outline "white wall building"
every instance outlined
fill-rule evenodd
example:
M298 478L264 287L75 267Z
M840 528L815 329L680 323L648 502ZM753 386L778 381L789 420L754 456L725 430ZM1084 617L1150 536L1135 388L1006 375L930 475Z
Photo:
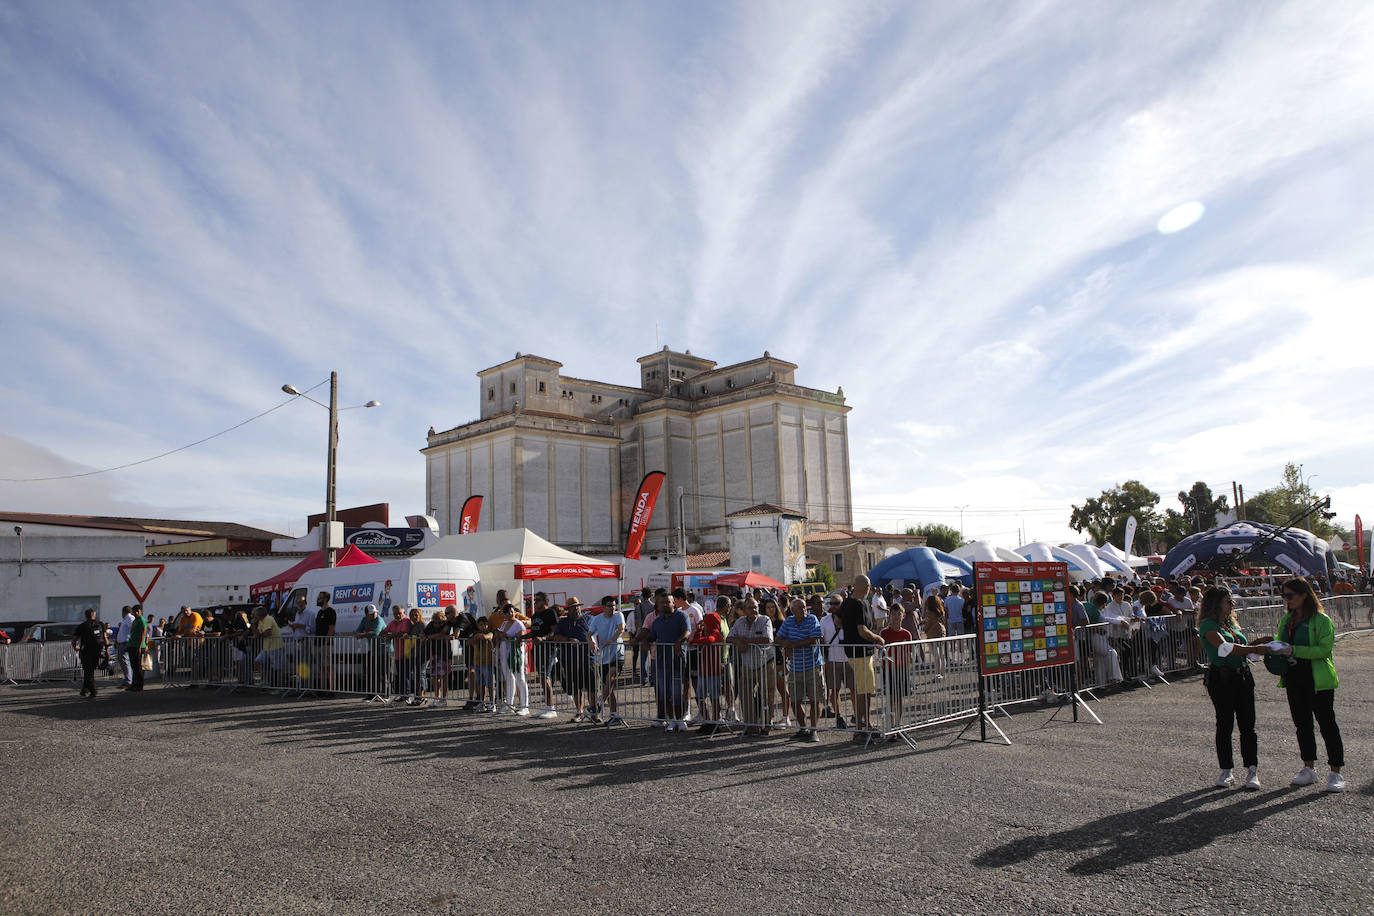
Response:
M761 504L728 514L730 564L734 569L762 573L788 585L805 580L805 552L806 518L804 514L769 504Z
M726 548L729 513L765 502L797 507L818 528L847 527L852 523L846 406L842 395L796 385L795 365L769 355L728 366L666 348L639 359L641 385L633 387L563 376L557 361L524 354L479 372L480 419L440 432L430 429L425 449L428 502L445 533L453 531L467 496L484 495L481 530L522 527L578 552L614 554L623 548L631 504L644 473L659 469L667 475L644 549L681 551L679 525L691 551Z

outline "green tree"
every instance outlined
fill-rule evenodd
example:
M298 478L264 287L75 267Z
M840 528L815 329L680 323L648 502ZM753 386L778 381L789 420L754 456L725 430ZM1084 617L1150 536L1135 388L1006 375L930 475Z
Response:
M833 572L828 564L820 563L811 570L806 579L805 582L819 582L824 584L827 592L835 590L835 578Z
M1187 535L1216 528L1218 516L1229 511L1229 499L1225 496L1215 497L1206 483L1198 481L1187 491L1181 491L1176 495L1183 511L1165 510L1162 538L1170 548Z
M1069 524L1075 531L1088 533L1100 546L1109 543L1122 546L1127 519L1132 515L1136 516L1141 533L1136 536L1158 537L1164 529L1164 518L1155 510L1160 496L1137 480L1129 480L1089 499L1081 506L1073 505Z
M1281 481L1278 486L1260 492L1245 500L1245 519L1277 525L1284 524L1311 505L1317 496L1303 478L1299 464L1290 462L1285 465ZM1296 522L1295 527L1307 530L1326 540L1336 532L1329 520L1335 515L1319 507L1306 517Z
M908 527L905 532L908 536L924 536L929 547L946 552L954 550L963 545L964 541L959 530L951 526L939 523L927 523L912 527Z

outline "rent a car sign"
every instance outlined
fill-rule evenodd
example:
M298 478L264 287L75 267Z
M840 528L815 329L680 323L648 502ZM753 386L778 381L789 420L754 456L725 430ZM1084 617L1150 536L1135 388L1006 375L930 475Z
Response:
M372 601L374 589L374 583L365 583L353 585L337 586L333 589L332 598L332 603L336 605L345 604L353 604Z
M458 605L458 589L456 583L419 582L417 586L417 606L423 608L437 608L446 606L450 604Z

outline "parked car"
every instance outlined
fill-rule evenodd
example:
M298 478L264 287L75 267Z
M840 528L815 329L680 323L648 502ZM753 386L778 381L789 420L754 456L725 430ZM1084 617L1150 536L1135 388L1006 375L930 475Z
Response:
M32 625L24 633L23 642L58 642L63 641L70 642L73 638L80 621L67 621L65 622L45 622Z
M0 630L8 637L8 641L12 643L16 643L20 641L24 633L34 625L47 622L38 620L20 620L18 621L10 621L0 622Z

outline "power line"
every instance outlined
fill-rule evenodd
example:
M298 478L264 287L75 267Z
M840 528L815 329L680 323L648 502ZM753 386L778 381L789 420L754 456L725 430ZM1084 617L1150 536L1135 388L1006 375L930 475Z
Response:
M296 400L294 396L256 415L219 432L171 450L146 458L113 467L73 474L30 478L0 478L0 482L40 482L75 479L113 472L141 465L166 457L227 434L280 409ZM304 392L313 391L329 381L327 379Z

